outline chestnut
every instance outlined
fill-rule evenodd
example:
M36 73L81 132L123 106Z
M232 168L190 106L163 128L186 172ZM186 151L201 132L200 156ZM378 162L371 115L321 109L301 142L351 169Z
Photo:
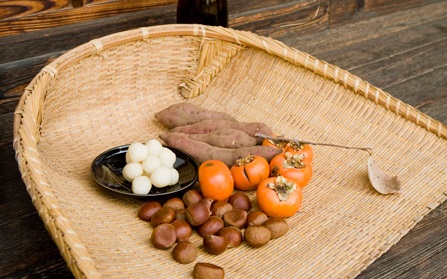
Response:
M204 237L209 235L213 235L215 234L225 226L224 221L220 218L216 216L210 216L207 221L198 227L197 231L200 236Z
M240 209L245 211L249 211L251 209L252 205L249 197L246 193L242 192L235 192L235 193L231 195L228 199L228 203L230 203L233 207L235 209Z
M173 248L172 253L174 260L182 264L187 264L193 262L197 257L197 250L194 244L188 241L181 241Z
M214 264L210 263L202 262L198 262L200 263L196 263L193 269L193 279L211 279L209 278L218 279L224 279L224 277L225 273L223 268Z
M184 209L185 207L183 200L177 197L173 197L167 200L167 201L163 203L163 206L169 206L175 210L173 211L177 211L181 209Z
M207 205L208 208L211 209L211 206L214 200L210 198L203 198L198 202L203 203L206 205Z
M247 243L250 247L257 248L263 246L269 242L271 238L271 233L269 229L264 226L250 226L245 229L244 234L244 238Z
M175 228L173 225L166 223L162 223L153 229L151 236L151 240L152 242L154 247L160 249L167 249L174 245L176 241L177 237L176 233Z
M241 230L239 228L233 227L225 227L220 230L219 230L218 234L219 236L223 236L227 239L228 245L227 247L230 248L238 247L242 242L243 239Z
M203 197L201 193L198 190L194 189L190 189L183 194L182 199L186 207L193 203L196 203L200 201Z
M190 204L186 209L185 215L186 219L191 226L199 226L206 222L211 214L211 213L207 206L203 203L201 203L197 202L197 203Z
M247 219L247 212L243 210L239 209L232 209L224 214L223 219L226 226L234 226L238 228L241 228L245 226Z
M186 209L179 209L181 210L177 210L175 213L175 219L178 220L186 220L186 215L185 217Z
M154 228L155 227L162 223L171 223L175 218L175 210L170 207L161 207L157 212L152 215L151 220L151 224Z
M209 254L216 255L222 254L226 249L228 245L228 242L226 238L222 236L212 235L207 236L203 237L203 244L205 251L209 253Z
M269 218L265 213L259 210L255 210L250 212L249 212L247 216L247 226L260 225L264 224Z
M272 217L263 224L266 227L270 230L271 234L271 238L274 239L278 238L284 235L288 232L289 226L288 228L288 224L285 219L278 217Z
M162 207L160 203L157 201L150 201L143 204L143 205L138 212L138 217L143 220L146 221L150 222L151 221L151 217Z
M233 209L232 205L226 201L216 201L212 203L211 208L211 214L222 218L225 213Z
M171 224L175 227L177 239L177 243L178 242L189 240L190 237L192 233L192 228L188 222L184 220L178 219L179 220L174 220Z

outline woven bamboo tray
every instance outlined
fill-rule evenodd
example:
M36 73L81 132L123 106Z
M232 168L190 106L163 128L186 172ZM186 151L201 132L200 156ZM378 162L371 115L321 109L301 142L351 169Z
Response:
M360 151L315 146L314 173L312 181L305 189L303 206L299 213L288 219L291 229L287 235L259 249L249 248L246 244L213 257L202 250L200 237L193 235L192 240L200 249L197 261L213 262L225 268L227 278L353 278L407 233L413 226L447 197L447 177L445 168L447 149L447 127L351 73L274 40L243 31L197 25L165 25L127 31L93 40L66 53L44 68L27 87L16 110L14 128L14 143L18 164L29 194L43 221L74 275L79 278L189 278L194 264L180 265L173 260L169 251L156 250L150 243L151 227L135 216L143 201L117 198L95 184L89 173L90 162L101 152L115 146L157 137L165 128L154 119L154 113L174 103L189 102L210 109L229 112L241 121L261 121L270 126L274 132L290 137L355 146L372 147L376 163L385 171L400 176L403 186L402 193L393 195L380 195L373 190L368 181L366 170L368 155ZM249 194L255 204L254 192Z

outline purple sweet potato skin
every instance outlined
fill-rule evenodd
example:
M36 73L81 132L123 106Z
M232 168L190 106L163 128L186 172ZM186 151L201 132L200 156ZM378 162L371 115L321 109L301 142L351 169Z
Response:
M240 130L228 129L218 129L206 134L188 134L176 132L169 132L171 137L186 137L192 140L206 143L212 146L227 148L237 148L249 146L255 146L257 143L257 139Z
M269 135L273 134L271 130L268 126L263 123L259 122L243 122L231 121L223 119L207 119L196 123L189 125L180 126L176 127L171 130L173 132L179 132L189 134L205 134L209 133L218 129L233 129L243 131L249 135L255 138L256 133L260 133L264 134ZM257 138L257 144L262 143L263 138Z
M211 110L205 109L190 103L178 103L170 106L158 112L154 115L156 119L160 121L164 125L170 129L179 126L190 125L201 121L207 119L225 119L229 121L235 121L234 117L224 112L213 111Z
M226 165L230 167L235 163L237 159L245 157L251 154L261 156L265 158L268 161L281 152L281 149L269 146L255 145L257 146L242 147L234 149L230 148L225 148L213 146L206 143L193 140L184 135L180 135L172 133L165 133L159 136L168 146L176 148L189 154L195 158L200 164L207 160L215 159L223 161Z

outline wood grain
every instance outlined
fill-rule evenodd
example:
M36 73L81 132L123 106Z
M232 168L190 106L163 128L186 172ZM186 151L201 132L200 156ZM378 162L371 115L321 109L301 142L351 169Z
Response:
M405 1L397 0L339 0L337 1L331 1L331 14L330 21L331 27L334 27L342 25L346 23L376 17L380 15L392 14L392 13L424 6L432 3L441 2L436 0L409 0Z
M36 0L34 1L4 1L0 2L0 21L5 19L12 20L18 19L22 17L25 17L30 15L49 12L71 7L70 1L66 0L52 0L54 1L46 0Z
M373 263L357 277L358 279L405 278L424 278L428 279L445 278L447 274L447 268L444 263L447 261L447 224L447 203L444 203L433 211L413 228L409 233L400 240L396 246L392 248L385 254ZM433 244L433 236L437 239L436 244Z
M447 16L444 12L447 8L447 2L431 4L425 7L372 19L321 33L320 34L324 39L320 40L316 39L314 34L305 35L299 38L293 37L281 39L287 43L294 45L301 49L351 72L372 83L413 106L419 107L434 100L443 102L446 96L447 86L446 76L447 62L447 39L445 29L447 25ZM446 118L438 112L434 117L442 121ZM363 32L364 28L370 28L376 26L373 32Z
M352 20L366 18L379 15L392 13L400 10L413 8L431 3L439 2L439 0L413 0L405 1L393 0L389 1L377 0L290 0L283 1L275 0L264 1L260 0L253 1L228 0L229 17L235 26L255 31L261 34L266 34L264 30L269 27L268 23L293 28L303 27L307 30L310 26L312 31L333 26L341 25ZM168 5L177 5L175 0L152 0L130 1L108 0L58 0L50 1L41 0L39 1L10 1L0 2L0 37L39 30L87 21L135 11L149 10L153 8ZM249 25L240 25L244 21Z
M373 12L381 14L386 13L388 14L408 9L419 7L438 2L439 1L433 0L408 0L404 1L396 0L359 0L363 2L363 8L365 12Z
M96 19L103 18L119 14L150 9L155 7L175 4L177 1L169 0L152 0L130 1L120 1L116 0L114 1L101 2L97 3L96 1L78 8L60 9L49 9L42 13L42 9L34 9L24 15L22 13L0 20L0 37L50 28L70 24ZM27 2L36 2L34 1L24 1Z
M274 6L268 7L264 7L259 9L244 11L237 13L230 18L230 27L237 29L246 30L262 35L272 37L277 37L282 36L288 32L293 31L297 31L301 34L313 32L329 28L329 0L323 0L321 1L292 1Z

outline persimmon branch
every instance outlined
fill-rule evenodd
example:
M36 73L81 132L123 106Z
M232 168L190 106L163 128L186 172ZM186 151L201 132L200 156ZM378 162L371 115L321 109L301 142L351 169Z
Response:
M300 145L303 144L315 145L326 146L341 148L348 149L360 150L368 152L371 157L372 155L372 149L368 147L360 147L346 146L329 143L314 142L297 139L286 138L282 137L270 136L264 134L258 133L256 133L255 136L262 138L271 140L276 141L290 142L294 142Z

